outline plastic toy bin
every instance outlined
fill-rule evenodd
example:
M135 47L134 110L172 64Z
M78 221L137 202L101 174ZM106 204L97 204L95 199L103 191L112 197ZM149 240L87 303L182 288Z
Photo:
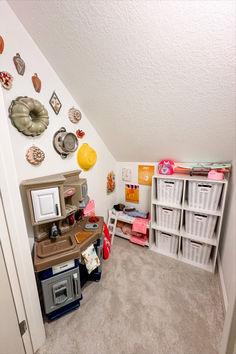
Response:
M178 244L178 236L161 232L162 231L155 231L155 243L158 248L159 249L172 254L177 254Z
M220 198L223 185L222 183L204 182L193 181L189 181L188 184L188 203L189 207L191 207L201 209L214 211L217 210L219 203Z
M208 264L210 257L212 246L207 244L200 243L190 240L191 239L182 238L182 253L183 257L191 261L201 264Z
M157 220L156 221L158 226L162 227L166 229L175 230L177 231L179 229L180 217L180 211L179 209L171 208L168 207L156 206L156 216Z
M198 213L197 212L185 211L185 229L186 233L197 236L204 237L210 239L213 237L214 232L217 219L217 216L210 215Z
M159 202L170 204L180 204L181 202L182 193L183 187L183 181L181 180L167 179L157 179L157 198Z

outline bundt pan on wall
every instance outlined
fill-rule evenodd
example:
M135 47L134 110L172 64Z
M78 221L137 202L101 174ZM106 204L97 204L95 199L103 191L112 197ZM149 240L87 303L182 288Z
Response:
M13 125L23 134L29 136L35 136L39 135L44 132L47 127L49 123L49 119L48 112L42 104L37 100L26 96L24 97L20 96L13 100L9 108L9 115Z

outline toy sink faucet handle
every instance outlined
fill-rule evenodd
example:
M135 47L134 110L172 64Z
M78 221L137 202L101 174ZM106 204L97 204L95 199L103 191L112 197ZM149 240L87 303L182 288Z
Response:
M158 170L159 174L166 175L170 175L174 173L174 168L173 170L174 164L175 163L171 160L163 160L159 163L158 168Z

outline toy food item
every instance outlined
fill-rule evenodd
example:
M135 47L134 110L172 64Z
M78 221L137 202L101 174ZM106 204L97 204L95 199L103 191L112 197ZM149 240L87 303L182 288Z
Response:
M49 123L49 119L48 112L45 108L39 101L29 97L21 97L21 96L13 100L9 108L9 115L11 120L13 124L19 131L25 135L29 136L33 136L40 135L47 127Z
M15 65L17 71L19 75L23 75L25 71L25 63L21 57L19 53L15 53L17 54L13 57L13 61Z
M92 148L86 143L84 143L79 149L77 153L77 161L80 167L85 171L87 171L96 163L97 157L96 151Z
M170 175L174 173L173 166L174 166L174 162L171 160L163 160L159 163L158 168L158 170L159 174L168 175Z
M11 74L6 71L2 71L1 73L0 71L0 81L2 85L2 87L8 90L12 87L13 77Z
M36 72L33 77L32 75L32 80L35 91L39 93L41 89L41 81L38 76Z
M0 38L0 54L2 54L4 49L4 41L1 35Z

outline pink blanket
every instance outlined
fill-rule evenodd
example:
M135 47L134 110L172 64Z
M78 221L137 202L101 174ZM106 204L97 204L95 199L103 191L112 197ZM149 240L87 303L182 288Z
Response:
M145 235L147 232L147 228L149 223L149 219L137 218L136 217L133 223L132 230L132 231L141 233Z
M142 237L136 236L131 235L130 238L130 242L132 242L138 244L142 246L145 246L146 242L148 238L148 236L146 235L140 236Z

